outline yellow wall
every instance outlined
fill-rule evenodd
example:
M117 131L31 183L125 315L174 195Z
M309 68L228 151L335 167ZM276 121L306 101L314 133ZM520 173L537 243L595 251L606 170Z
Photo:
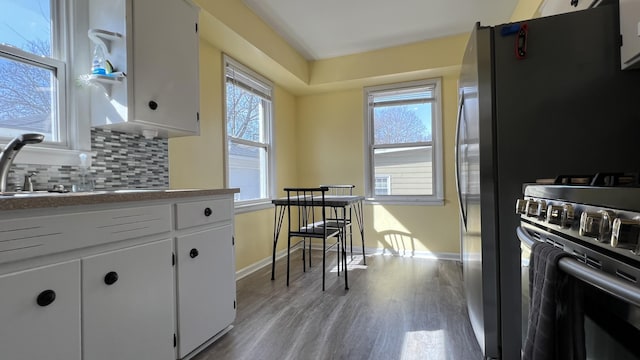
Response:
M365 211L367 246L405 251L430 251L436 253L457 253L459 249L459 227L453 165L458 73L468 34L464 34L342 57L311 62L305 60L239 0L196 1L202 8L200 17L201 133L199 137L178 138L169 140L170 183L173 188L218 188L224 186L224 147L222 89L222 51L228 54L276 83L274 98L275 125L276 187L280 196L282 187L293 185L316 185L322 183L354 183L361 194L364 186L363 161L363 87L367 86L435 77L443 77L443 96L445 204L441 206L398 206L366 205ZM236 260L238 270L271 257L273 223L273 209L236 214ZM521 0L509 21L517 21L536 16L541 0Z
M306 161L300 161L298 165L300 184L310 186L325 183L351 183L356 185L356 192L362 194L364 187L364 103L362 87L357 89L303 96L298 99L298 135L305 140L298 143L297 154ZM459 253L458 231L459 227L454 171L454 156L453 152L457 111L457 75L445 75L443 79L443 140L445 191L445 206L395 206L373 205L365 206L366 236L366 246L372 248L383 248L400 251L430 251L436 253Z
M539 17L539 9L543 1L544 0L520 0L515 9L511 17L510 21L515 22L529 19Z
M200 123L201 135L169 139L169 173L171 188L224 188L224 149L223 78L222 51L206 41L200 42ZM297 182L296 164L298 155L290 149L295 147L296 139L295 135L296 129L295 118L296 98L281 87L276 85L274 93L274 134L276 139L275 154L277 161L276 185L278 189ZM273 209L236 215L236 236L237 268L241 269L266 258L272 251Z

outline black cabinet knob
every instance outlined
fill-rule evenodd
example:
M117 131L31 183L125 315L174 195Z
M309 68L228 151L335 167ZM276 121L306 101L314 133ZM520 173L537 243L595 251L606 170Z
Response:
M208 217L212 214L212 212L211 208L208 207L204 209L204 214L207 218Z
M158 103L152 100L153 101L149 101L148 105L151 110L156 110L158 107Z
M189 254L191 258L194 258L198 256L199 254L198 250L194 248L192 249L191 250Z
M109 272L105 275L104 280L105 284L110 285L114 284L118 279L119 278L117 273L112 271L110 272Z
M55 291L49 289L49 290L42 291L38 296L37 299L37 304L42 307L47 306L54 302L55 298L56 300L56 295Z

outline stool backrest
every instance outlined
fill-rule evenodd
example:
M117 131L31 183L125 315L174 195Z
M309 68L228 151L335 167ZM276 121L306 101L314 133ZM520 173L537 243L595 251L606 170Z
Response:
M325 201L325 197L328 190L326 187L319 187L315 188L283 188L287 195L287 207L290 233L309 233L310 238L319 235L315 227L322 228L326 220Z

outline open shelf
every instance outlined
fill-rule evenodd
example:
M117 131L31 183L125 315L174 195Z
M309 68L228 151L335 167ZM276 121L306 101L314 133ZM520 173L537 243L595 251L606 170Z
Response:
M117 41L122 39L123 35L119 33L101 29L89 29L88 33L88 37L95 43L99 45L104 49L105 55L109 55L111 50L111 45L113 41Z
M88 82L99 85L104 89L107 96L110 97L111 95L112 88L114 85L118 85L122 83L125 78L125 74L111 75L102 75L92 74L88 76Z

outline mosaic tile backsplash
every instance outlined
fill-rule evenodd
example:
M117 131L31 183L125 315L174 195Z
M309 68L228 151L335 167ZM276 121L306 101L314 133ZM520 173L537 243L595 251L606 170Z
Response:
M95 181L95 190L108 190L122 188L168 188L169 184L168 167L168 140L159 138L147 139L139 135L119 132L106 129L91 128L91 143L93 155L90 176ZM47 189L56 184L62 184L69 188L79 182L81 171L79 167L69 166L50 166L19 164L13 164L8 176L8 189L14 189L22 186L25 174L29 172L38 172L32 178L35 189Z

